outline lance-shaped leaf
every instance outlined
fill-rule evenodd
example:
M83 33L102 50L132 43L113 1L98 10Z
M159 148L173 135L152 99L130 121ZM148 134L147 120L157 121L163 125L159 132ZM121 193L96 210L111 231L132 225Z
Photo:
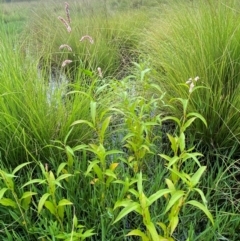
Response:
M188 113L187 116L188 117L193 116L199 118L205 125L207 128L207 123L204 117L200 114L199 113L191 112L192 113Z
M50 195L50 193L45 193L41 198L38 205L38 213L40 213L42 209L44 204L45 204L45 202L48 198Z
M32 162L27 162L22 164L21 164L14 169L12 173L13 175L21 169L27 165L31 163Z
M127 236L138 236L142 238L142 241L150 241L150 239L145 235L147 234L145 234L141 231L138 229L134 229L136 230L133 230L126 235Z
M197 201L193 200L186 202L186 204L189 204L198 208L203 211L212 223L214 226L214 223L212 215L206 206L205 206L201 203Z
M148 198L149 204L149 206L154 202L163 196L167 194L172 192L172 190L168 189L164 189L160 190L153 194Z
M190 181L192 185L192 187L195 187L198 183L201 177L206 169L206 166L201 166L197 171L191 178Z
M172 206L185 194L184 191L180 190L177 191L172 194L174 195L172 195L170 200L166 208L165 213L167 213Z
M121 211L113 223L113 224L117 222L127 215L131 212L133 211L137 211L140 207L140 204L135 202L130 202L132 203L128 203L130 204L128 205L122 210Z

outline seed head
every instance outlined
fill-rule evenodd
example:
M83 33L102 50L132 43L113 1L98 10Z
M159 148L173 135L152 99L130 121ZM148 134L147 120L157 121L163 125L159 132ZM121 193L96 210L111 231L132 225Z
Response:
M73 62L72 60L65 60L64 62L63 60L62 67L64 67L69 64Z
M57 18L64 24L66 28L69 33L71 32L71 28L67 21L63 18L60 16Z
M66 44L62 44L59 48L60 50L66 48L67 48L68 51L72 52L72 48L68 45Z
M100 78L104 78L103 77L102 71L100 67L98 67L97 70L98 70L98 74Z
M86 39L92 44L94 43L94 41L92 37L88 35L83 36L80 40L80 42L81 42Z
M65 3L65 10L68 22L70 25L71 21L70 16L69 5L66 1Z

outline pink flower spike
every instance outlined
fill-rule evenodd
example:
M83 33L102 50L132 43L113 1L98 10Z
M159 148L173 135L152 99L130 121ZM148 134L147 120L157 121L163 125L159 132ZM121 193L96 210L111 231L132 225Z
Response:
M86 39L92 44L94 43L94 41L92 37L88 35L83 36L80 40L80 42L81 42Z
M68 64L72 63L74 61L70 60L65 60L64 62L63 60L62 67L64 67Z

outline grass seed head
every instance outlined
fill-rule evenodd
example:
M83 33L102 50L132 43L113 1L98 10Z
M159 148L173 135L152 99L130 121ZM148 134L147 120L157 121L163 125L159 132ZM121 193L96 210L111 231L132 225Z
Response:
M69 5L66 1L65 3L65 9L68 23L70 24L71 22L70 16Z
M66 28L69 33L71 32L71 28L67 21L63 18L60 16L57 18L64 24Z
M62 67L64 67L69 64L73 62L72 60L65 60L64 62L63 60Z
M59 48L60 50L65 48L69 51L72 52L72 48L68 45L66 44L62 44Z
M94 43L94 41L92 37L88 35L83 36L80 40L80 42L81 42L86 39L92 44Z

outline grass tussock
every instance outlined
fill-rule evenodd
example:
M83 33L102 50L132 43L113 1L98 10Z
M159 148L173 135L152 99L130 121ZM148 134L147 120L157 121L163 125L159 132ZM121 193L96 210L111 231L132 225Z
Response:
M202 124L197 122L194 131L200 134L199 138L205 143L216 149L229 148L236 145L239 146L239 128L238 124L239 106L239 55L240 48L238 42L240 33L239 24L239 5L237 1L207 1L206 3L202 1L193 1L192 4L177 4L167 10L164 18L158 18L155 22L146 32L146 41L143 46L143 50L150 59L156 71L154 77L159 84L164 87L167 93L170 98L181 95L187 96L188 91L185 87L179 85L180 80L187 80L191 77L200 76L199 86L205 87L195 94L189 109L196 109L207 119L209 127L206 130ZM179 108L174 111L179 112Z

